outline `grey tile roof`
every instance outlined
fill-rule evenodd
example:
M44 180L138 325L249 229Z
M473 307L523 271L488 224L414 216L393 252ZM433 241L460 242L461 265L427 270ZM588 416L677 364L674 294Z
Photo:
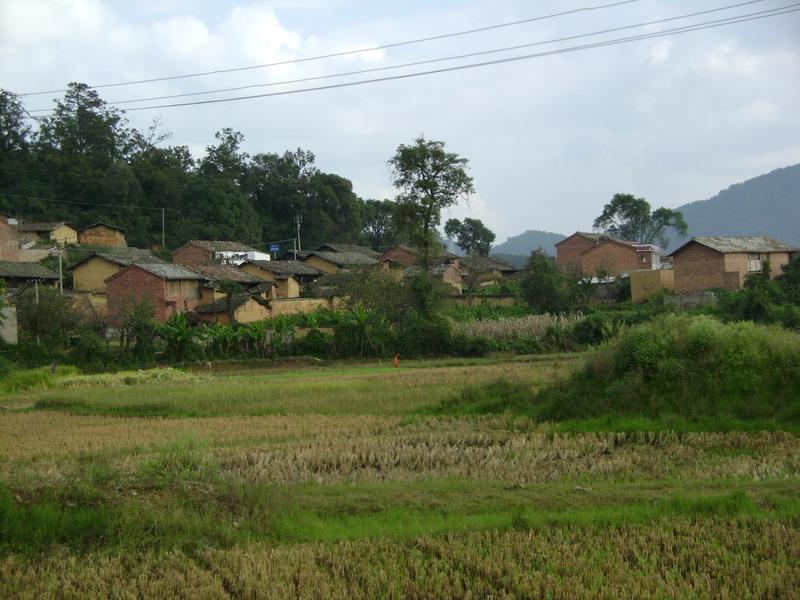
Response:
M108 261L121 266L126 266L133 263L164 263L166 262L154 255L149 250L130 247L115 247L106 251L93 251L73 265L74 268L86 262L95 256L100 257Z
M369 247L351 244L327 243L317 247L316 250L325 252L326 251L330 251L340 253L351 253L353 252L363 254L372 258L376 259L380 257L381 253L376 251Z
M58 275L54 272L40 264L35 262L22 262L0 261L0 279L33 279L58 280Z
M228 310L228 302L227 298L221 298L211 303L199 306L194 311L200 314L213 314L226 313ZM249 294L236 294L231 296L231 301L230 305L231 309L235 309L244 304L251 298L260 304L265 305L267 302Z
M233 281L246 284L256 284L263 283L263 279L249 273L231 265L187 265L186 268L203 276L212 281Z
M359 252L336 252L312 251L308 256L317 256L334 264L341 267L360 266L368 266L378 264L376 259Z
M264 270L274 274L310 276L312 277L322 275L322 273L317 269L300 261L282 260L273 260L269 261L247 261L256 265Z
M750 236L732 237L710 236L696 236L670 254L675 255L690 243L695 242L703 245L722 253L759 253L782 252L793 252L797 249L767 236Z
M57 222L47 222L25 223L20 224L16 226L17 230L23 232L50 232L63 225L71 226L67 223L62 221Z
M136 262L135 265L157 276L167 280L206 280L207 278L184 267L176 264L168 263L142 263Z
M489 256L479 256L474 255L459 258L459 267L474 274L495 271L505 272L507 273L516 272L518 269L504 262Z
M216 240L190 240L188 243L205 249L214 252L258 252L258 250L252 247L242 243L234 241Z

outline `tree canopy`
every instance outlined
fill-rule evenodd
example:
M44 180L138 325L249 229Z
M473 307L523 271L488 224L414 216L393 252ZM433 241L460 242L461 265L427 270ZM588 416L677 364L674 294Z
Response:
M446 223L444 229L445 233L449 239L455 239L456 243L467 255L474 254L483 256L487 256L496 237L494 233L485 226L481 220L477 219L472 219L467 217L462 221L455 219L449 219Z
M682 215L679 211L661 207L651 212L651 205L643 198L638 198L630 194L616 193L609 203L605 205L602 213L594 222L594 228L620 239L642 243L666 245L668 241L666 230L672 226L681 236L687 232L687 225Z
M397 212L398 225L422 250L423 265L429 263L436 227L441 223L441 210L456 204L461 199L466 199L475 191L472 177L467 173L468 160L454 153L446 152L444 142L430 140L420 137L411 145L402 144L398 146L396 153L389 161L392 172L392 183L399 191Z

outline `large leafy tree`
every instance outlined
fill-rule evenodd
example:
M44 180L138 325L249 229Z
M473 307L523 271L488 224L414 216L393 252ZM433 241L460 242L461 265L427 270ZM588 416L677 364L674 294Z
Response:
M473 254L484 256L488 256L491 246L495 239L495 234L485 226L481 220L477 219L472 219L467 217L462 221L455 219L451 219L446 222L444 230L449 239L455 239L457 245L468 255Z
M525 268L525 273L521 283L523 295L529 305L534 309L540 312L558 313L571 311L582 308L586 301L586 292L578 282L559 272L552 260L540 249L531 253Z
M436 228L440 223L442 210L454 205L461 199L466 199L475 191L472 178L468 173L468 160L445 150L445 142L429 140L420 137L411 145L402 144L398 146L395 156L388 161L392 171L392 182L400 192L397 198L399 224L422 250L422 264L429 264Z
M678 211L666 208L661 208L651 211L651 205L643 198L638 198L630 194L616 193L609 203L605 205L602 214L594 221L594 228L620 239L650 244L657 243L666 246L668 239L666 233L669 228L674 228L679 234L684 235L688 228L682 214Z
M396 203L390 200L381 200L369 199L363 202L362 211L362 219L360 235L360 242L376 249L383 250L398 243L399 239L395 219Z

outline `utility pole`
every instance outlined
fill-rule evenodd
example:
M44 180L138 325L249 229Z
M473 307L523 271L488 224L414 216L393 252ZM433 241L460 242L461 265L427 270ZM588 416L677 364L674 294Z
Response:
M60 247L58 249L58 255L59 277L59 292L63 297L63 281L62 258L62 251Z
M166 249L165 240L165 210L162 206L161 210L161 214L162 236L162 250Z
M294 260L297 261L297 239L295 238L292 239L293 244L293 248Z
M300 228L302 221L302 216L299 210L296 212L295 219L296 228L297 250L302 251L300 239Z

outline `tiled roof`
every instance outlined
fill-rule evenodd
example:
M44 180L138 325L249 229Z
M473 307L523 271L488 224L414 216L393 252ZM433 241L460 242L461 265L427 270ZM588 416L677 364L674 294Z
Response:
M58 275L54 272L40 264L35 262L22 262L0 261L0 279L8 278L11 279L35 279L58 280Z
M200 306L195 309L195 312L202 314L213 314L226 313L228 310L228 298L221 298L211 303ZM265 301L260 300L260 299L249 294L236 294L231 296L230 308L235 310L235 309L244 304L251 298L257 302L265 305Z
M167 280L204 280L207 278L190 270L185 267L176 264L168 263L140 263L138 262L134 264L142 269Z
M204 276L210 280L215 281L233 281L246 284L258 284L263 282L263 279L251 274L236 267L228 265L187 265L186 268Z
M365 266L374 265L378 262L376 259L359 252L336 252L312 251L308 256L316 256L341 267L358 266Z
M94 251L73 265L73 268L78 266L86 262L96 256L123 267L133 263L162 263L166 262L154 255L149 250L129 247L114 247L113 250L105 251Z
M66 222L60 221L58 222L47 222L27 223L23 223L16 226L18 231L25 232L50 232L63 225L69 226Z
M350 244L328 243L319 246L315 249L318 251L330 251L338 253L360 253L375 259L380 257L381 253L376 251L371 248L364 246Z
M690 243L695 242L708 247L721 253L759 253L782 252L794 252L796 249L772 238L767 236L753 236L731 237L707 236L696 236L670 254L675 255Z
M104 227L125 233L125 229L117 226L102 222L97 222L93 224L82 228L80 231L83 232L90 229L101 226Z
M460 258L459 263L460 267L474 274L492 271L509 272L516 272L518 269L504 262L489 256L481 256L473 255Z
M266 261L254 260L249 262L256 265L262 269L271 273L285 275L318 276L322 274L319 270L300 261L284 260L274 260Z
M242 243L234 241L214 240L190 240L188 243L205 249L214 252L258 252L258 250L252 247Z

